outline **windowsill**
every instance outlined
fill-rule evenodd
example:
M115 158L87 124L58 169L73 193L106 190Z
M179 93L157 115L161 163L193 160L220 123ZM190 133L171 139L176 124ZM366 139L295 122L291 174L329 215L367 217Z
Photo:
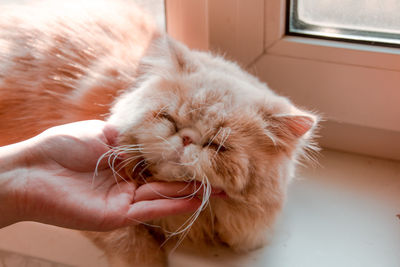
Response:
M210 266L277 266L281 267L304 266L310 267L315 266L359 266L368 267L377 266L396 267L400 265L398 253L400 249L400 221L396 216L400 211L400 162L379 159L340 152L327 150L323 152L319 159L321 167L301 169L297 178L290 187L288 200L283 213L277 224L274 234L269 246L245 256L222 255L203 258L177 253L171 258L171 266ZM0 230L0 249L11 251L75 266L107 266L101 252L76 232L33 223L21 223Z
M277 224L274 235L269 246L242 257L229 256L224 259L216 258L208 260L193 260L189 257L183 258L176 257L176 264L171 265L181 267L185 266L198 267L202 266L215 267L219 266L286 267L317 267L321 266L328 267L344 266L349 267L373 267L378 266L395 267L400 266L400 220L396 216L400 211L400 162L379 159L334 151L324 151L319 159L321 167L300 169L298 177L289 188L288 199L282 215Z

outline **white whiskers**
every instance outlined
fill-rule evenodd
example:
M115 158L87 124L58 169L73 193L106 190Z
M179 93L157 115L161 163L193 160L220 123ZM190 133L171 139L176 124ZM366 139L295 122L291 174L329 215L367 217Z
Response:
M223 135L222 139L215 153L215 156L220 151L221 147L225 146L224 145L231 133L231 129L229 128L224 128Z
M173 249L169 252L172 254L181 243L188 233L190 229L198 218L203 210L209 205L209 201L211 194L212 190L211 185L207 177L204 175L202 179L201 185L198 189L202 188L203 189L202 200L201 204L197 210L176 230L173 232L166 232L168 235L167 239L163 242L162 246L171 238L178 235L181 235Z
M160 136L157 136L155 137L161 140L170 147L178 153L179 153L175 147L175 146L171 144L168 140Z
M214 135L212 139L208 142L207 147L208 149L209 147L213 142L218 135L219 135L223 128L221 126L215 135Z
M119 173L122 169L132 164L135 164L130 172L133 173L141 166L140 172L138 173L138 177L141 177L144 183L148 183L143 174L152 164L158 164L148 162L153 159L148 157L145 158L144 155L153 154L153 153L144 150L143 145L139 144L135 144L133 145L109 146L110 150L101 155L98 160L95 169L92 182L93 187L95 183L95 177L99 175L99 169L105 160L106 161L113 174L116 183L119 188L119 181L129 182ZM172 251L176 249L187 235L189 231L202 212L208 205L212 190L211 185L208 179L205 175L201 178L201 185L197 186L195 182L196 180L196 170L191 177L187 177L189 171L188 169L177 178L188 183L186 186L178 191L177 194L187 189L188 186L194 186L193 192L189 195L173 197L165 195L150 187L160 198L169 199L190 199L197 197L201 198L201 203L198 209L179 227L174 231L162 230L166 233L167 237L162 246L173 237L179 236L178 240ZM183 163L173 162L182 166L194 166L199 160L198 156L190 162ZM150 227L163 228L160 226L147 223L130 218L128 219ZM160 136L156 136L166 144L176 150L170 142ZM224 131L223 141L227 139L230 132ZM161 146L152 146L152 149L157 149L162 147ZM213 139L222 131L221 127ZM197 173L203 173L199 169Z
M131 163L135 160L142 157L143 151L143 146L139 144L134 145L123 145L114 147L109 145L110 150L101 155L97 161L94 172L92 182L92 186L94 188L95 178L99 173L99 168L102 161L106 159L109 167L112 171L115 180L118 187L120 186L118 180L120 179L125 182L129 182L118 172ZM135 153L133 152L140 153L139 155L132 156L119 162L122 155L130 153Z

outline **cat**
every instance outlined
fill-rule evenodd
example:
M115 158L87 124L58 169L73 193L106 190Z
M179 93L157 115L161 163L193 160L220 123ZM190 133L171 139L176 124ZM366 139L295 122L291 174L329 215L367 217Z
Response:
M202 250L210 246L225 247L237 252L246 252L264 245L276 218L283 206L287 186L294 175L295 167L308 150L316 149L313 139L319 119L317 115L297 107L288 99L275 93L266 85L234 63L211 53L191 50L155 28L152 18L131 3L119 1L58 2L53 1L19 6L2 7L0 20L0 145L17 142L35 135L52 126L85 119L103 119L116 126L119 131L118 143L111 156L123 153L126 159L123 166L127 175L141 183L154 180L167 181L199 181L204 185L197 190L204 190L202 207L192 215L173 216L105 233L88 233L89 238L106 253L112 266L165 266L168 260L162 245L165 241ZM226 198L209 198L211 186L223 190Z

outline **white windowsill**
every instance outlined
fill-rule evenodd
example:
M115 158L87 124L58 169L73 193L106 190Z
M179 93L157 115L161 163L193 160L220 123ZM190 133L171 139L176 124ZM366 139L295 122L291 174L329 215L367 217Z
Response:
M400 162L391 161L333 151L324 151L319 159L321 167L301 169L295 182L290 186L288 199L282 215L277 224L273 237L269 246L244 256L223 255L201 258L186 254L175 254L171 259L171 267L182 267L186 266L197 267L203 266L214 267L225 266L302 267L324 266L369 267L377 266L394 267L400 266L400 221L396 216L400 211ZM32 223L21 223L0 230L0 250L7 250L75 266L107 266L101 252L76 232L59 228Z

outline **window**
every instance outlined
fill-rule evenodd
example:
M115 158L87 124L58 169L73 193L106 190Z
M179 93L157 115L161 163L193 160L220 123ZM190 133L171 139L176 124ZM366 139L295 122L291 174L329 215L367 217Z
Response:
M322 126L320 144L325 147L396 159L400 159L400 48L373 45L369 43L356 43L289 35L286 31L287 0L166 0L167 22L167 32L192 48L222 51L230 58L238 61L252 71L263 81L280 94L290 97L298 105L321 112L326 120ZM372 26L377 33L389 30L397 35L400 27L398 7L398 3L388 10L394 14L391 28L384 24L376 26L363 24L357 20L353 25L358 32L371 31ZM328 27L347 28L351 21L350 17L360 13L341 6L336 8L332 6L326 12L346 15L337 19L338 23ZM303 8L297 16L309 24L319 24L327 26L330 21L326 15L319 19L318 15L306 14ZM374 16L385 23L390 20L386 13L380 13L385 0L375 0L377 11ZM343 3L345 0L330 0L306 1L313 4L313 8L321 7L321 3ZM363 8L360 0L346 0L359 10ZM298 0L298 4L305 3L306 0ZM400 1L390 0L392 4Z
M321 1L305 0L289 0L287 30L289 34L308 35L319 37L335 38L342 40L352 40L370 43L377 43L387 45L400 45L400 19L398 15L400 12L400 1L396 0L325 0Z

